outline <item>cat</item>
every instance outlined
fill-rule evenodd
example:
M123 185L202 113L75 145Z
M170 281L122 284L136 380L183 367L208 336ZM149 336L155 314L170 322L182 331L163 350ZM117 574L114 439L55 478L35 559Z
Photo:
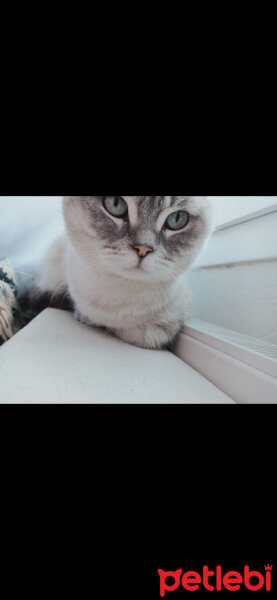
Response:
M53 297L70 299L75 311L75 317L85 324L103 327L125 342L147 349L161 349L170 346L191 315L193 302L184 277L185 272L194 262L212 230L211 204L204 196L68 196L63 198L63 209L66 227L65 233L54 242L47 256L37 282L40 294L49 293Z

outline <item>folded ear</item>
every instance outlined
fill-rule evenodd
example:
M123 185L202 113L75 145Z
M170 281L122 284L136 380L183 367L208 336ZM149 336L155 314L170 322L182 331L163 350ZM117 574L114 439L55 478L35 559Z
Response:
M66 209L71 206L74 202L74 201L79 199L81 197L69 196L64 196L63 199L63 205L64 209Z
M88 230L88 220L84 202L82 196L67 196L63 198L63 212L66 224L67 229L69 234L73 235L77 233L86 233Z
M205 223L206 228L206 234L207 236L212 232L213 228L213 215L212 204L208 197L204 196L192 196L193 199L195 203L201 212L203 222Z

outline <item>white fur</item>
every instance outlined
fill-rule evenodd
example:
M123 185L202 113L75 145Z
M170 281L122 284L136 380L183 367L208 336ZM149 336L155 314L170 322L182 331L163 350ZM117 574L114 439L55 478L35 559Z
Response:
M45 263L37 284L41 291L53 292L59 288L67 287L75 304L77 318L86 323L107 328L120 338L132 344L147 348L159 348L165 346L174 339L183 324L191 316L192 304L183 273L185 267L181 269L180 265L164 272L154 253L142 261L142 269L137 269L138 259L136 253L124 252L111 263L111 253L105 252L104 245L94 234L92 229L88 235L87 219L82 210L77 211L73 196L65 199L65 214L68 233L60 237L52 247ZM131 197L124 197L128 203L132 219L137 222L138 216ZM149 231L149 239L143 240L151 246L154 242ZM199 252L194 251L189 259L190 265ZM165 220L168 213L167 209L161 218Z

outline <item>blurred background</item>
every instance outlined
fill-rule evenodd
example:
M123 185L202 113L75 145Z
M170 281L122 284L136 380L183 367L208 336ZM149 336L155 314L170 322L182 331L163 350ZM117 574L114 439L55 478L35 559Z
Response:
M232 196L210 197L214 210L214 233L196 264L188 276L194 297L194 317L203 321L233 330L277 345L277 196ZM16 272L16 277L22 293L31 285L50 244L57 234L62 231L61 196L39 197L2 197L0 199L0 258L6 257L10 259Z
M21 293L24 293L27 287L31 287L35 276L40 268L43 259L51 243L63 228L63 223L61 207L62 197L46 196L37 197L29 196L10 196L8 197L0 196L0 259L5 257L10 259L14 268L17 281L19 285Z

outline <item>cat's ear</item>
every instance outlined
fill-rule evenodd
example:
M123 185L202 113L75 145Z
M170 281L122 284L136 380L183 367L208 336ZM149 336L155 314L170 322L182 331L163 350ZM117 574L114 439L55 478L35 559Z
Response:
M202 220L205 222L206 226L206 233L207 235L212 232L213 228L213 215L212 204L209 198L205 196L192 196L193 200L202 216Z
M82 201L82 197L78 196L72 196L66 197L66 195L63 199L63 212L68 232L70 233L77 232L84 232L88 229L87 220L87 215L85 214L84 205Z
M81 197L67 196L63 196L63 203L64 207L66 207L73 203L76 199L80 198Z
M63 211L66 222L70 218L71 210L74 206L75 204L74 199L76 202L76 197L66 196L64 196L63 199Z

